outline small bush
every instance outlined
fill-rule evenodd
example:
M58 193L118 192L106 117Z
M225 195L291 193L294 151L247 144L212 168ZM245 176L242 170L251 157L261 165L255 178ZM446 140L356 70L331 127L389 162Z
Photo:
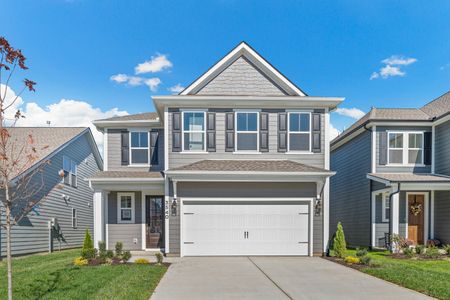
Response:
M123 253L123 243L121 242L117 242L115 245L115 253L117 257L121 257Z
M107 250L106 253L106 258L112 259L114 256L114 252L111 250Z
M87 266L88 264L88 260L82 257L79 257L75 259L73 263L76 266Z
M448 245L446 245L443 247L447 255L450 255L450 244Z
M337 226L337 228L333 244L334 255L340 258L344 258L346 254L347 248L346 249L346 244L344 232L341 222L339 222Z
M414 254L413 248L408 247L404 247L402 250L403 254L409 257L412 257Z
M82 250L81 249L81 254L82 258L87 259L91 259L96 257L96 251L93 245L93 242L90 234L88 229L86 229L85 234Z
M423 254L424 254L425 250L425 246L423 245L418 244L418 245L415 246L415 250L416 254L420 255Z
M356 250L356 256L360 258L366 256L367 256L368 252L367 248L363 248L357 247Z
M135 263L138 264L148 264L150 263L149 260L148 260L144 258L139 258L135 260Z
M81 252L81 257L85 259L92 259L96 257L96 249L92 248L93 249L82 249Z
M124 251L122 257L123 262L127 262L131 257L132 256L130 251Z
M361 264L366 265L370 265L371 263L372 258L366 255L367 256L363 256L359 258Z
M158 264L162 264L163 262L163 257L162 253L158 252L155 254L155 255L157 263Z
M358 264L360 263L360 259L357 257L352 256L348 256L346 257L345 257L344 261L349 264Z
M440 256L440 252L439 252L438 248L434 247L428 247L426 250L425 255L427 258L434 259L439 257Z
M107 253L106 246L106 242L104 241L99 241L98 244L98 254L101 259L105 259L107 257L106 254Z

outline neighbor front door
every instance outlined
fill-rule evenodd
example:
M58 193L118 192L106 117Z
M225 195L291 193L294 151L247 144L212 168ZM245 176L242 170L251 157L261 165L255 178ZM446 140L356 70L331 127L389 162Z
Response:
M151 196L147 195L145 198L146 204L146 248L151 249L164 248L164 204L163 197L159 196Z
M425 196L422 194L408 194L408 238L416 244L424 244L424 216Z

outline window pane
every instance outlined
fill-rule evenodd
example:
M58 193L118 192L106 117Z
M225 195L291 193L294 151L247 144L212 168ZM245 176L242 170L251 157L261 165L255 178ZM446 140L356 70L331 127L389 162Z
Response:
M131 152L131 162L137 164L147 164L148 162L148 149L132 149Z
M391 150L393 149L389 150L389 163L395 163L402 164L403 162L403 150Z
M121 212L121 219L126 221L130 221L131 219L131 210L129 209L122 209Z
M129 196L121 196L121 208L131 208L131 197Z
M75 162L73 161L71 161L71 165L70 172L74 174L76 174L77 166Z
M290 139L289 144L289 150L294 151L309 151L310 147L310 134L295 134L291 133L289 136Z
M299 114L297 114L291 113L289 116L289 130L292 131L300 131L300 123L299 118L300 118Z
M244 113L237 113L237 130L240 131L246 131L247 129L247 115Z
M131 147L139 147L139 132L131 132Z
M422 134L409 134L409 148L422 148Z
M184 136L184 150L195 150L200 151L204 150L204 133L185 133Z
M422 150L408 150L408 163L411 164L421 164L422 162Z
M148 147L148 133L146 132L141 132L140 135L140 140L139 147Z
M237 130L240 131L257 131L257 118L258 114L256 113L237 113Z
M303 131L309 131L310 129L310 118L309 114L301 114L300 117L300 130Z
M187 131L203 131L204 129L204 113L202 112L185 112L184 115L184 130Z
M237 150L257 150L257 134L255 133L238 133L237 136Z
M71 164L71 162L69 158L65 156L63 158L63 170L67 172L70 172Z
M391 133L390 135L389 133L389 147L392 148L402 148L403 146L403 134L399 133L394 133L396 134Z

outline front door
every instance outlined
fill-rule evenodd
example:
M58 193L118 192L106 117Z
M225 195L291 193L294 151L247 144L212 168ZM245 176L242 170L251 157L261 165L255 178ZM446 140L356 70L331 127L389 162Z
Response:
M151 196L147 195L145 198L146 204L146 248L151 249L163 248L164 246L164 204L163 197L159 196Z
M424 244L424 208L425 202L424 198L425 198L423 194L408 194L408 238L416 244Z

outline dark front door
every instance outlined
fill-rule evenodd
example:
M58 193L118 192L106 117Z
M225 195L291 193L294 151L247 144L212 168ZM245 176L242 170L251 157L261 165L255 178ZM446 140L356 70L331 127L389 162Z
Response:
M408 238L416 244L424 244L424 206L425 202L423 194L409 194L408 197Z
M159 248L164 248L164 202L162 196L148 196L148 194L145 198L146 204L146 248L150 249Z

